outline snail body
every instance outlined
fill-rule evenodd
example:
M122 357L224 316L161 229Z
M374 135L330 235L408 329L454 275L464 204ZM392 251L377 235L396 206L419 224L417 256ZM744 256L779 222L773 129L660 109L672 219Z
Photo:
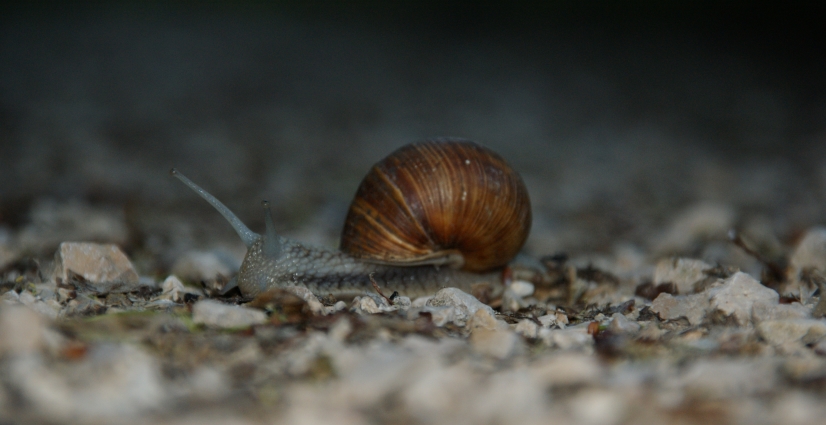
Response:
M526 188L519 175L497 154L470 141L459 139L434 139L403 146L373 166L360 185L346 218L339 250L311 247L278 235L275 231L268 203L264 202L266 232L263 236L251 231L221 202L173 169L172 173L216 208L231 224L249 249L235 281L244 296L254 296L273 288L303 285L317 295L351 296L375 293L374 285L388 292L413 297L431 294L444 287L456 287L470 293L475 284L501 281L499 271L518 253L527 237L531 221L531 208Z
M372 263L349 255L340 251L308 246L289 240L284 244L282 254L274 258L264 255L266 240L259 240L249 248L237 277L237 284L244 295L253 296L272 288L291 286L302 286L319 296L330 294L342 298L375 293L372 281L388 295L395 292L412 298L432 294L444 287L456 287L471 294L477 285L494 284L502 278L497 272L480 274L452 268L429 265L409 266Z

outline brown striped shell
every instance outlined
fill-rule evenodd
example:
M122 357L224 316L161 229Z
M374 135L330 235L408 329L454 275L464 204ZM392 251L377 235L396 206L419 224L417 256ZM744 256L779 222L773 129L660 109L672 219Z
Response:
M506 265L521 249L529 233L531 222L531 207L527 190L521 178L498 154L473 142L459 139L435 139L403 146L376 164L360 184L345 221L340 250L355 257L382 263L423 264L445 264L471 271L485 271Z

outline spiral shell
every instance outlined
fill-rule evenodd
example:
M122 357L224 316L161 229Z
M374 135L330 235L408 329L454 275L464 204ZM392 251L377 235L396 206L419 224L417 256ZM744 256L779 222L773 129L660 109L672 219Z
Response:
M346 217L341 242L341 250L355 257L380 263L421 264L447 264L470 271L484 271L506 265L518 252L527 238L531 223L531 207L527 190L520 176L497 154L471 141L458 139L434 139L407 145L400 148L373 166L360 185Z

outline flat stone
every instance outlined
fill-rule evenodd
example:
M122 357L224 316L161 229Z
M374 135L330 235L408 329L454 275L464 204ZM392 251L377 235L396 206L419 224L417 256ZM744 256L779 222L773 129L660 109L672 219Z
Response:
M501 307L502 311L508 311L515 312L530 306L533 300L525 300L525 298L531 296L534 292L535 289L532 283L520 280L515 280L506 287L502 296L502 300Z
M360 314L377 314L385 312L398 310L397 309L385 304L380 305L371 297L366 296L362 297L357 297L353 299L351 310Z
M598 381L602 375L602 368L596 358L579 354L567 353L563 353L539 360L532 366L531 370L536 374L540 381L551 387L581 386L594 383Z
M156 411L165 405L169 399L158 362L153 357L130 345L101 344L92 347L82 360L69 366L44 361L43 356L20 356L8 365L8 382L29 408L54 422L64 422L71 417L75 422L123 423L125 418L134 417Z
M640 330L641 326L636 322L630 320L620 313L615 313L611 316L611 320L608 326L608 330L618 333L634 334Z
M514 328L514 331L518 334L523 336L527 338L537 338L539 329L539 325L538 325L532 320L527 319L523 319L518 322Z
M485 380L483 385L478 385L473 389L466 406L466 412L454 420L446 423L459 423L482 424L486 423L505 424L535 424L548 423L543 407L547 399L542 384L528 368L517 367L512 369L499 371L491 375Z
M75 275L80 276L91 289L99 293L117 293L130 292L138 289L140 283L138 275L129 259L116 245L84 242L62 242L55 255L54 279L60 279L67 283Z
M392 305L399 307L399 309L403 311L411 308L412 302L409 297L403 296L398 296L394 298L393 297L392 301Z
M324 350L331 356L340 380L339 384L346 392L341 399L348 405L361 408L378 403L388 395L402 390L414 380L422 376L426 370L439 367L439 362L436 356L425 351L405 349L387 344L377 344L362 348L337 346L334 352L328 348Z
M162 299L166 299L178 303L184 302L184 297L188 294L199 297L203 297L204 296L203 292L195 288L187 287L174 275L169 275L161 285L162 292L159 298Z
M27 290L31 292L37 299L45 301L56 300L57 298L57 288L55 282L47 282L45 283L39 283L27 285Z
M489 306L481 302L472 295L464 292L456 288L444 288L436 293L434 296L427 301L426 306L433 307L450 306L456 309L456 315L452 321L458 325L463 326L479 309L484 310L491 316L495 315L494 310Z
M701 260L686 258L668 258L658 262L654 272L653 283L657 285L668 283L673 283L677 288L679 294L689 294L694 292L695 283L699 282L707 277L705 271L713 267L709 264Z
M475 350L483 354L499 359L505 359L522 350L521 340L517 334L509 330L508 326L504 321L498 320L486 310L482 309L478 309L467 324L470 331L469 341Z
M785 377L798 382L812 382L815 380L826 378L826 360L816 356L789 356L784 362L782 367Z
M587 349L593 346L594 341L592 335L588 334L588 323L570 327L563 329L548 329L544 328L539 331L539 336L545 344L554 347L565 350L574 350Z
M576 423L587 425L614 425L622 423L627 405L620 393L601 389L589 389L576 394L568 403L571 413Z
M701 323L705 317L709 305L708 296L704 293L688 295L680 295L676 296L666 293L662 293L652 302L651 309L655 313L663 320L673 320L684 316L693 327Z
M231 388L230 380L226 373L216 368L207 366L202 366L192 372L187 378L187 387L190 396L200 401L218 401L229 393Z
M755 324L765 320L801 319L806 319L811 318L811 308L796 302L789 304L777 304L762 302L755 302L752 308L752 320Z
M403 386L401 396L411 414L422 423L434 423L441 422L446 423L446 415L457 416L453 412L462 401L467 399L467 394L475 394L479 384L479 377L465 362L449 366L440 365L429 369L422 370L409 385Z
M484 309L480 309L476 311L471 319L468 323L468 328L472 331L476 329L507 329L508 327L507 323L501 320L496 320L495 315Z
M192 307L193 321L197 324L204 324L208 326L220 328L242 328L266 322L267 318L266 314L260 310L239 306L225 304L214 300L207 299L196 302Z
M769 343L776 346L783 345L792 342L801 341L803 344L816 342L826 335L826 320L808 319L782 319L780 320L766 320L759 323L756 327L759 335Z
M636 338L640 340L647 341L657 341L663 336L667 333L667 331L659 328L656 324L650 322L642 327L641 331L637 334Z
M523 351L522 339L515 333L505 329L499 329L497 330L480 330L471 334L470 341L473 348L480 353L500 360L508 358L518 354Z
M44 300L40 299L28 291L24 291L19 294L19 301L24 305L34 311L52 320L56 319L58 317L61 307L57 301L53 299Z
M307 338L300 340L295 347L285 353L283 357L278 360L278 367L289 375L298 376L306 374L312 369L314 360L320 355L327 353L327 349L332 341L337 350L330 353L334 358L332 360L343 357L351 357L350 353L345 351L340 343L319 332L314 332L309 334ZM264 356L259 347L257 356Z
M711 290L712 295L709 300L711 308L733 318L741 326L751 323L752 308L755 303L760 303L773 306L779 302L779 296L777 292L764 286L755 279L746 273L738 272L724 281L722 286Z
M388 304L387 300L379 296L368 296L356 297L352 300L351 307L351 311L361 314L375 314L399 311L405 312L409 310L411 306L411 302L409 297L397 296ZM323 307L323 314L328 314L337 311L335 308ZM316 298L315 302L321 305Z
M43 316L28 308L23 306L18 305L16 306L3 306L0 310L0 358L4 353L17 354L23 354L32 353L36 351L44 345L44 328L47 322Z
M778 382L778 374L776 362L768 359L759 359L753 360L739 358L741 359L700 360L689 367L673 384L683 385L687 393L699 399L722 399L769 392L775 388Z
M821 395L816 393L806 393L798 391L791 391L779 394L772 404L772 411L770 417L761 417L766 423L803 425L816 423L826 416L826 408L824 408ZM752 421L752 423L757 423L757 421Z
M419 297L411 301L411 308L416 309L422 309L426 307L427 303L432 297L433 296L422 296L424 297Z
M466 324L467 317L466 314L460 312L456 307L450 306L429 307L423 308L422 312L430 314L431 320L434 325L440 327L444 326L449 323L453 323L459 317L458 322L463 325Z
M515 312L521 309L529 307L530 304L522 297L515 294L509 287L504 290L502 295L501 302L501 310L505 312Z
M557 312L556 314L555 312L557 325L561 328L563 328L570 323L567 315L566 314L561 312Z
M557 315L552 313L553 314L549 314L541 316L537 318L541 324L543 328L550 328L558 324L557 319Z

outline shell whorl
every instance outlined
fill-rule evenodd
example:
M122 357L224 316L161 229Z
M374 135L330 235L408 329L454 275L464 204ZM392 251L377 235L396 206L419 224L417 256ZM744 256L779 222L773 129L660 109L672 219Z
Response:
M484 271L503 266L517 254L527 238L531 223L531 208L527 190L521 178L498 154L471 141L459 139L434 139L403 146L373 166L360 185L348 213L342 235L341 250L355 257L383 263L416 264L450 264L471 271Z

